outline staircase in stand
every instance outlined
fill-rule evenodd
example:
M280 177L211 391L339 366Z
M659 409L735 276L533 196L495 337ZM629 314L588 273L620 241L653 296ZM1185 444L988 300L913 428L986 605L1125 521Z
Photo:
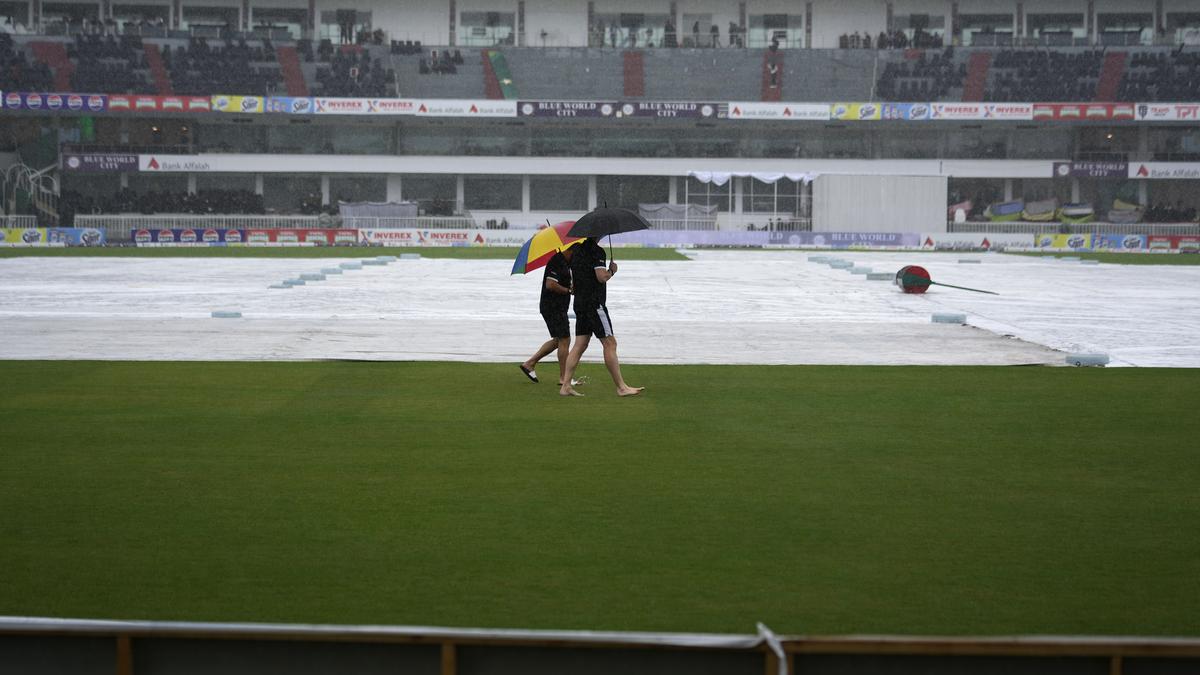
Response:
M1117 96L1127 63L1127 52L1109 52L1105 56L1094 101L1110 102L1115 101Z
M777 51L773 52L769 50L764 55L762 66L762 89L761 100L765 102L777 102L782 100L783 79L784 71L784 52ZM776 71L772 77L771 68L773 63Z
M645 97L645 79L644 54L640 51L630 50L623 52L623 62L624 96L633 97Z
M976 51L971 53L969 58L966 79L964 83L962 100L966 102L973 102L982 101L986 90L987 77L992 59L992 53L985 51Z
M494 100L501 100L505 98L502 90L490 56L490 50L481 50L485 93L487 99Z
M299 97L309 96L309 92L305 81L298 54L294 46L277 46L276 53L288 96Z
M143 45L143 51L158 93L160 95L172 95L173 93L170 76L167 70L158 44L146 42Z
M54 74L54 84L56 91L63 92L72 91L71 78L75 67L67 55L65 44L60 42L32 42L31 47L34 57L49 66Z

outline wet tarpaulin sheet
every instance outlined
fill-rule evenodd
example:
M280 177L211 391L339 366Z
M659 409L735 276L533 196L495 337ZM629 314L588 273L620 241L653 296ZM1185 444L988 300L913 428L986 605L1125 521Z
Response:
M894 285L807 260L809 251L700 251L689 261L624 261L607 294L623 361L632 363L793 364L1063 364L1063 351L1104 352L1118 365L1200 367L1200 266L1088 265L1051 259L993 254L976 255L981 264L957 264L962 253L846 252L837 254L858 266L891 273L907 264L922 264L939 281L999 291L999 297L937 287L920 296L902 294ZM376 359L380 360L524 361L547 337L537 310L540 275L509 277L510 260L420 259L367 267L287 290L267 289L270 284L337 265L337 259L0 258L0 359L229 360ZM964 313L969 326L930 323L934 312ZM211 319L217 310L241 311L242 319ZM600 350L592 349L587 360L600 360Z

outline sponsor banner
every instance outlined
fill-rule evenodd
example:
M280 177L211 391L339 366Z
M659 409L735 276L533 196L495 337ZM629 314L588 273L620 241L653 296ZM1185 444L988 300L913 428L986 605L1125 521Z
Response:
M1195 121L1200 120L1200 103L1138 103L1136 107L1136 116L1138 120L1155 121Z
M1029 248L1033 242L1033 235L1027 234L968 233L924 233L920 234L920 248L940 250L981 250L1002 249L1010 247Z
M739 102L729 102L728 107L728 119L738 120L828 120L830 116L830 106L826 104L783 103Z
M677 118L702 119L723 118L727 116L727 110L717 103L705 102L675 102L644 101L640 102L625 102L621 103L617 113L617 117L654 118Z
M2 243L9 245L23 245L27 246L38 245L45 245L47 238L47 228L2 228L0 232L2 235Z
M527 230L518 229L514 230L488 230L476 231L472 237L472 244L476 244L488 246L521 246L533 236L538 231L534 229Z
M138 155L138 170L146 172L210 172L219 170L212 160L205 159L201 156L179 155ZM232 171L237 169L231 168L225 169Z
M1192 235L1151 235L1147 237L1147 247L1151 250L1177 250L1182 253L1200 253L1200 236Z
M216 112L235 113L262 113L264 109L264 98L259 96L225 95L218 94L211 97L211 109Z
M265 111L269 113L300 114L310 114L314 112L314 99L310 97L286 97L272 96L265 99Z
M64 171L75 172L111 172L138 171L138 156L134 154L110 153L87 153L85 154L63 154L61 165Z
M166 228L160 229L143 228L132 231L131 236L135 244L239 244L244 242L244 230L236 229L210 228Z
M5 228L0 230L0 241L7 245L26 246L93 246L105 243L105 236L103 231L95 228Z
M888 120L924 120L929 119L930 113L930 109L929 104L923 103L885 103L881 105L881 119Z
M1045 121L1114 120L1132 120L1135 116L1135 103L1034 103L1031 119Z
M1053 162L1053 177L1119 178L1124 179L1129 177L1129 164L1124 161L1076 161L1072 162Z
M1135 162L1128 165L1128 178L1135 179L1200 179L1200 163L1176 162Z
M318 97L313 99L314 103L313 113L318 114L361 115L372 114L368 98L334 98Z
M415 114L415 105L414 101L410 99L388 98L382 99L368 99L368 106L373 114L384 115L411 115Z
M102 230L95 228L47 228L47 240L50 245L61 244L69 246L90 246L101 245L105 243L105 236Z
M932 103L930 110L930 118L937 120L979 120L984 119L984 105L980 103Z
M1035 236L1034 246L1037 248L1066 249L1080 251L1091 251L1093 234L1041 234Z
M137 244L223 245L285 244L308 245L352 245L358 243L358 231L353 229L320 228L298 229L239 228L144 228L133 231L132 239Z
M64 93L39 93L5 92L0 100L4 109L49 112L105 112L108 108L108 96L104 95Z
M444 117L517 117L517 100L469 100L447 99L423 99L413 101L415 107L413 115L421 116Z
M1033 104L1029 103L931 103L929 119L942 120L1028 120L1033 119Z
M208 97L182 96L127 95L108 95L108 111L117 112L174 113L208 112L211 108Z
M405 228L390 228L386 229L370 229L344 230L340 232L356 232L358 243L368 245L426 247L455 246L520 246L536 233L537 229L519 230L477 230L473 229L439 230L428 230Z
M1147 236L1138 234L1117 235L1109 234L1092 234L1092 246L1094 250L1114 251L1133 250L1141 250L1147 248Z
M359 244L393 246L459 246L482 245L487 240L481 235L487 230L450 230L388 229L358 229L358 240ZM535 233L531 231L529 236Z
M984 119L993 120L1029 120L1033 119L1033 104L1029 103L993 103L983 105Z
M828 247L837 249L870 248L919 247L921 242L919 233L877 233L855 232L844 233L834 232L788 232L768 232L768 243L772 245Z
M830 118L836 120L849 120L853 121L872 120L877 120L881 119L881 113L880 104L872 103L832 103L830 111Z
M315 228L307 229L282 229L248 228L243 230L245 239L244 243L248 245L265 244L299 244L325 246L330 245L351 245L358 242L358 234L356 230L348 229Z
M611 117L615 114L618 104L614 101L577 101L554 100L550 101L519 101L517 108L519 116L526 117L552 117L565 118L579 117L588 118Z

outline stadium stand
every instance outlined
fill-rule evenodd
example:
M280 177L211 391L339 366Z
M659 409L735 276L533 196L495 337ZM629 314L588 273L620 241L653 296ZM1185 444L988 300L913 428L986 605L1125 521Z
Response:
M887 66L876 63L876 58L899 59L903 55L889 53L885 54L870 50L799 50L789 50L787 57L787 66L783 74L783 84L784 98L788 100L813 101L847 101L870 100L877 64L881 73ZM754 85L758 84L758 64L754 70Z
M737 100L754 101L761 100L762 92L763 50L715 49L690 49L674 50L645 50L645 97L658 100Z
M71 79L71 91L140 94L158 94L158 87L149 80L147 60L142 51L142 39L135 36L122 36L119 40L113 35L102 37L98 35L77 35L74 41L66 47L67 55L75 64Z
M419 51L407 49L399 51L393 49L388 57L394 77L395 87L401 96L420 98L446 98L479 99L486 98L484 86L484 67L480 50L465 48L432 48Z
M1067 48L1059 50L1022 50L1002 49L996 53L991 65L990 79L983 100L1001 102L1028 101L1094 101L1105 53L1100 50Z
M615 99L622 95L624 84L623 56L621 52L608 49L590 48L552 48L548 49L506 48L504 52L515 80L519 82L522 96L549 99Z
M13 39L9 34L0 33L0 91L22 90L29 91L47 91L53 88L54 76L47 64L38 60L30 59L23 47L14 43Z
M888 63L878 81L877 92L880 98L893 101L950 100L968 100L963 92L964 79L968 72L968 66L952 47L944 50L911 50L906 52L904 61L897 63Z
M192 38L187 44L162 50L163 59L170 76L173 92L182 95L203 95L217 92L238 95L268 95L285 91L282 77L276 63L274 48L267 39L259 46L252 46L243 39L236 42L226 41L221 46L211 46L205 38Z
M1200 51L1155 49L1133 52L1118 89L1120 101L1164 101L1193 100L1200 92Z
M368 48L357 46L343 46L333 54L329 67L318 66L315 73L316 86L311 89L314 94L323 96L374 97L394 95L395 91L389 88L388 82L395 79L391 69L385 70L382 64L382 59L374 57Z
M90 196L67 190L62 192L59 210L65 223L71 223L75 214L214 214L266 214L262 196L246 190L202 190L192 194L154 191L138 192L128 189L123 189L115 193L102 196ZM299 206L302 212L310 205L302 202ZM318 195L316 207L320 209L320 199Z

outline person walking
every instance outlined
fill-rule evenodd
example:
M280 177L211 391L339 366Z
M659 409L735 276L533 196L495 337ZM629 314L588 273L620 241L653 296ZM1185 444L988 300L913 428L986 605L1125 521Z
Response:
M555 253L545 267L539 305L539 310L545 322L551 338L541 345L536 353L518 367L534 384L539 382L535 369L538 363L556 349L559 366L559 384L571 381L564 379L567 359L569 353L570 325L567 314L570 301L572 280L570 262L574 253L574 247Z
M569 352L559 394L563 396L583 396L572 387L572 377L593 335L600 339L603 347L605 365L616 387L618 396L636 396L645 388L627 385L622 376L617 351L617 342L606 304L606 286L618 271L615 261L606 265L606 254L595 237L589 237L579 244L571 262L572 277L575 287L576 339Z

